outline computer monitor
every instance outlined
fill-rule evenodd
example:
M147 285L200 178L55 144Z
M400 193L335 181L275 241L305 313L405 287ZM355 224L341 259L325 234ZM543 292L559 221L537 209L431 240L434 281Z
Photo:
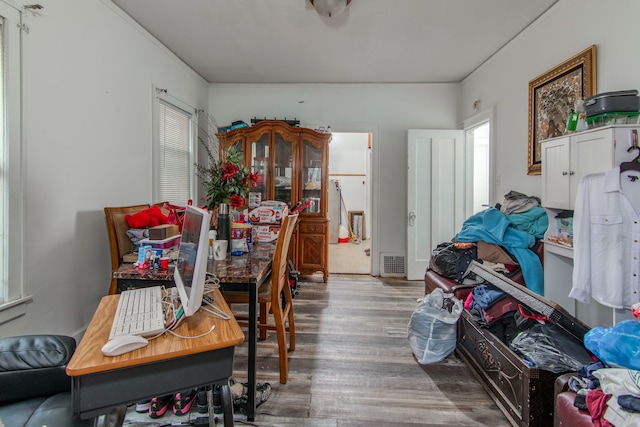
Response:
M203 209L187 205L183 220L181 238L178 257L174 271L174 279L178 292L185 316L191 316L199 309L202 303L208 258L208 237L210 226L210 213Z

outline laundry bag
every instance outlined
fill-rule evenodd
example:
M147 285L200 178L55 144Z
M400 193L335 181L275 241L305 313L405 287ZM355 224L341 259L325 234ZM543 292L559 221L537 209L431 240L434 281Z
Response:
M445 294L441 288L437 288L419 300L417 306L412 314L408 327L408 339L415 357L420 364L427 364L440 362L450 355L455 350L457 335L457 322L463 310L463 302L451 294Z

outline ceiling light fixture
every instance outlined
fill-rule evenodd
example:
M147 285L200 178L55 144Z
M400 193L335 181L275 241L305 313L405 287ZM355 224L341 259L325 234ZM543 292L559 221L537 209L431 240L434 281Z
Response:
M310 0L311 3L316 10L318 14L327 17L337 16L344 11L346 7L350 4L352 0Z

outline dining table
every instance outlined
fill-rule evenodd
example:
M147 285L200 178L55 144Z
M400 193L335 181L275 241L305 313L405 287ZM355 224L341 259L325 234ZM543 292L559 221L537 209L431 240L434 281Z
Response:
M249 251L239 255L227 254L226 258L221 260L208 259L207 268L209 279L215 277L223 296L225 292L247 292L249 296L248 315L248 355L247 380L248 384L247 401L247 421L254 421L256 404L256 374L258 307L257 296L259 287L269 276L271 272L273 255L275 251L275 242L257 242L252 244ZM131 264L122 266L117 270L113 272L113 277L117 279L117 291L120 292L125 289L161 284L167 286L173 286L173 265L165 270L158 268L140 268Z

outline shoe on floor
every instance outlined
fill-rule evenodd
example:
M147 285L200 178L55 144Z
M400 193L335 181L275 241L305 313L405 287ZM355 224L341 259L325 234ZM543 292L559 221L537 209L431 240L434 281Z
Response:
M149 408L151 403L151 399L147 399L149 400L140 401L136 403L135 411L138 413L144 413L149 411Z
M173 401L174 397L173 395L168 395L166 396L158 397L154 397L151 401L149 409L149 416L154 419L162 416L166 413L170 406Z
M256 387L255 403L257 407L267 401L271 394L272 389L270 383L266 382L262 384L257 382ZM248 383L242 383L243 389L243 394L239 397L233 399L234 407L234 411L237 411L244 415L247 415L248 398L247 394L248 388Z
M176 415L183 415L188 414L196 398L197 389L193 389L184 392L176 393L174 397L173 412Z
M197 399L197 412L203 414L208 412L208 400L206 388L202 388L198 389L197 396L196 401Z

